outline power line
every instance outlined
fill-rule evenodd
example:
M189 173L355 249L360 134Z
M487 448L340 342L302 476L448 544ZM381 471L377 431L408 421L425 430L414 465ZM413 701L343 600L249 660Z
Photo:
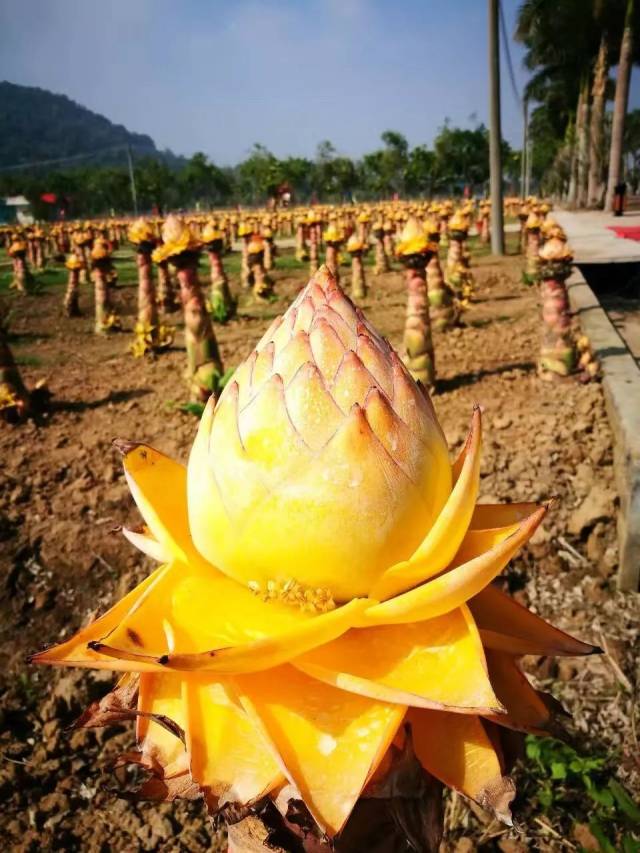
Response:
M107 147L91 152L66 157L26 163L16 164L0 167L0 172L11 171L72 162L91 158L107 152L126 151L131 147L125 144Z
M519 107L522 109L522 100L517 87L513 65L510 51L503 6L501 0L498 1L499 10L499 14L501 33L505 51L509 76L514 97Z

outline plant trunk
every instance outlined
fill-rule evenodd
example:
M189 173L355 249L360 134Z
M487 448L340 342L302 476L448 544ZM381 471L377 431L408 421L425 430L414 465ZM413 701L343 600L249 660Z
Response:
M248 250L249 242L249 237L243 237L242 240L241 273L241 287L246 290L251 289L251 273L249 261L249 254Z
M532 285L538 281L539 277L540 261L539 254L541 237L539 229L532 229L527 231L527 243L526 262L524 276L524 282L529 285Z
M81 315L79 307L79 270L70 268L68 276L67 288L64 301L64 309L67 317L76 317Z
M34 260L34 265L37 270L41 270L44 269L44 258L43 239L36 239L34 242L34 248L33 252Z
M6 330L0 325L0 414L11 420L20 420L27 416L31 409L31 400L29 392L23 382L8 343Z
M211 394L216 388L223 371L222 364L210 316L207 312L205 302L197 275L197 260L183 262L177 272L184 315L185 333L185 343L187 351L188 375L192 399L197 402L206 402Z
M156 291L152 273L151 253L147 251L137 251L136 256L136 261L138 272L138 307L137 322L134 330L135 334L135 340L131 348L134 355L140 357L149 352L153 352L171 342L172 337L166 335L164 327L160 327Z
M538 367L540 375L547 378L565 377L571 374L576 368L577 356L572 334L569 301L564 277L560 274L553 277L543 277L541 288L543 327L541 349Z
M588 185L589 163L589 133L590 115L589 92L589 77L585 75L581 88L581 114L579 122L579 133L577 142L578 156L577 191L577 207L582 208L586 206L587 202Z
M624 32L622 37L618 67L613 114L608 179L605 203L605 210L609 211L613 210L613 200L615 187L620 183L622 171L622 158L625 120L627 109L632 62L633 34L632 30L634 6L634 0L627 0Z
M225 322L234 314L234 303L229 288L228 281L219 252L210 249L208 253L210 264L211 285L210 292L211 311L214 318L220 322Z
M150 253L144 252L136 252L136 260L138 271L138 323L148 328L152 327L157 329L159 319L156 298L155 286L152 274L152 266Z
M88 246L77 247L77 253L82 263L82 266L79 277L80 284L87 284L89 281L90 259L90 255Z
M12 258L13 274L13 280L10 287L25 295L27 291L27 285L30 281L31 277L26 256L15 256Z
M326 245L325 256L325 262L327 266L332 273L337 283L339 284L340 280L338 257L338 248L333 244L329 243Z
M430 319L434 328L440 331L453 327L457 320L457 312L455 307L453 291L445 282L439 258L436 252L429 262L426 269L428 294L430 307Z
M254 297L260 301L267 301L273 295L273 281L266 272L262 261L254 263L251 267L251 277L253 293Z
M458 298L464 298L468 295L464 291L465 275L463 274L465 265L465 253L464 240L449 234L449 242L447 254L446 269L446 281Z
M304 262L309 259L309 255L304 225L301 224L297 226L296 233L296 259L300 262Z
M606 85L608 78L608 57L606 36L603 32L595 68L592 92L592 100L589 148L588 207L595 208L601 204L602 198L602 168L604 123L606 96Z
M426 273L424 267L419 269L409 267L406 271L406 279L408 295L406 320L403 340L405 355L404 362L414 378L419 381L429 390L435 386L435 363L431 331L429 311L429 299L426 280Z
M384 236L376 237L375 246L375 261L374 272L376 275L388 272L390 271L389 259L386 250Z
M318 238L315 229L312 229L310 234L309 247L309 273L311 277L318 271L319 265L319 261Z
M158 263L158 280L157 297L158 305L164 313L171 313L177 310L179 306L176 301L172 279L168 259Z
M360 253L352 255L352 267L351 290L351 295L355 301L360 301L366 298L367 288L365 278L363 261Z
M92 275L94 286L95 312L95 325L94 329L96 334L106 334L114 329L118 328L118 323L113 312L110 297L110 291L107 274L107 269L102 266L93 266Z
M579 149L579 141L581 137L581 119L583 115L582 100L583 102L583 89L581 86L579 94L576 111L576 118L574 128L573 139L571 147L571 160L570 177L567 198L567 203L569 207L575 207L577 203L578 193Z
M264 244L264 267L266 271L270 271L274 266L274 245L272 239L265 239Z

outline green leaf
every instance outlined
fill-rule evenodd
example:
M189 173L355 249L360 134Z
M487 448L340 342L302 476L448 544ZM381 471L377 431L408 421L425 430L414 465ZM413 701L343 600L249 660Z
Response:
M541 753L541 749L540 744L537 739L529 735L526 740L526 753L528 758L536 760L540 758Z
M557 761L551 762L551 778L555 780L561 780L566 779L567 775L567 768L565 763Z
M541 806L545 809L549 808L553 804L554 798L553 791L551 786L545 785L539 789L538 796Z
M625 789L617 780L610 778L608 785L617 806L629 819L635 823L640 823L640 809L637 804L633 801Z
M587 787L587 791L590 797L597 803L607 809L612 809L614 806L614 799L612 793L607 789L598 788L594 783L591 786Z
M629 835L625 835L622 840L623 848L623 853L640 853L640 841L637 839Z
M189 402L181 404L177 407L180 411L188 414L192 414L198 417L201 417L204 411L205 405L204 403L196 402Z
M589 822L589 827L592 833L598 842L600 849L603 853L617 853L616 849L607 836L600 822L597 818L592 818Z

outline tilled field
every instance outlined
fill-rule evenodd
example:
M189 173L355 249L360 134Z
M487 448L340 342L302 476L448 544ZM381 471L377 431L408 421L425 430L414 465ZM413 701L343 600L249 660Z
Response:
M94 337L89 294L83 290L85 316L76 320L61 318L62 289L53 288L15 302L13 346L28 384L45 375L53 397L48 417L19 427L0 426L0 834L5 848L17 851L64 850L99 851L201 851L224 848L223 838L212 831L199 803L168 805L133 804L112 794L108 762L133 742L132 732L126 726L71 732L65 731L88 702L106 693L112 677L106 673L36 670L24 663L27 654L66 636L121 596L148 572L150 565L114 529L136 515L111 440L118 437L143 440L184 461L195 433L197 420L175 408L184 399L184 354L179 333L173 349L152 362L135 360L125 352L131 336ZM611 437L599 384L545 383L536 376L539 315L536 291L520 284L520 259L512 257L497 263L485 256L476 260L477 288L461 328L435 336L439 390L434 402L454 453L462 445L475 401L485 407L485 438L481 500L558 500L525 553L507 570L510 588L518 598L558 625L602 646L608 654L579 660L531 661L530 672L572 712L575 745L581 754L606 755L610 769L632 792L640 789L636 727L632 717L638 677L639 597L615 592L617 499L613 479ZM509 831L455 797L448 799L447 850L595 850L590 800L567 791L562 809L542 808L533 772L522 770L521 833ZM240 318L217 330L226 367L238 363L305 282L303 271L276 272L278 300L267 308L241 307ZM395 346L400 345L406 296L400 271L370 279L371 290L363 309ZM134 324L136 289L126 284L115 293L127 329Z

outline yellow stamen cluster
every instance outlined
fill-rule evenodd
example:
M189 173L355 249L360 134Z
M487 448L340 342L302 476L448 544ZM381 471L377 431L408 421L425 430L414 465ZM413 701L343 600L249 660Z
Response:
M276 601L295 606L306 612L315 613L324 613L335 609L336 605L330 590L326 588L315 588L307 587L292 578L285 580L268 580L264 585L256 581L249 581L248 585L250 590L265 602Z

